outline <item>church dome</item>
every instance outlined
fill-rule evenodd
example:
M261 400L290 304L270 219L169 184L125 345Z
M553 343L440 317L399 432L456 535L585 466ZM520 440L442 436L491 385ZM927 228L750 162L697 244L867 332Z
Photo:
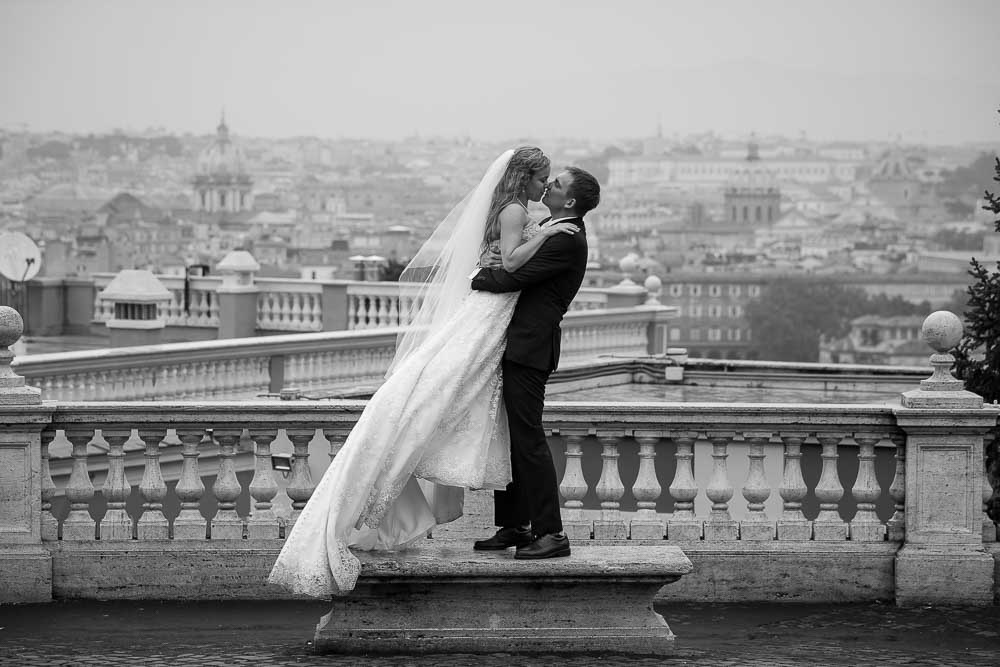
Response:
M744 191L764 191L777 189L778 185L774 173L763 164L759 155L759 146L752 137L748 144L748 150L745 162L733 171L731 176L726 185L726 189Z
M242 149L231 140L229 133L229 129L223 116L217 128L217 136L213 143L204 149L198 157L197 169L199 176L246 177L245 158Z

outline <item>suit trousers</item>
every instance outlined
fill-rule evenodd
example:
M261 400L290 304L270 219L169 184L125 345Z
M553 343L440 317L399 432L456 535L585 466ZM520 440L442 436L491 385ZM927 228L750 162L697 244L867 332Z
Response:
M503 397L509 425L511 446L512 481L504 491L494 491L495 525L502 527L515 527L531 524L533 533L538 536L562 531L556 470L542 425L542 418L546 383L551 372L532 368L505 359L503 361Z

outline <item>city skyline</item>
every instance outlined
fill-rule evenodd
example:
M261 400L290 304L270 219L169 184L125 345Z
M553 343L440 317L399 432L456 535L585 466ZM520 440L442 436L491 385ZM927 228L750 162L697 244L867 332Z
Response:
M83 133L163 127L172 132L206 134L222 107L236 133L248 136L398 139L412 134L496 139L571 136L603 141L654 134L659 124L667 135L714 130L724 134L804 134L817 140L906 140L933 144L1000 140L1000 87L989 67L1000 58L1000 40L991 39L990 28L1000 22L999 4L970 0L955 6L942 2L781 2L656 3L634 0L612 10L610 3L539 4L508 2L502 15L444 0L414 5L385 1L359 6L298 1L289 4L213 2L206 8L193 3L7 2L0 9L0 53L5 63L0 78L7 100L0 112L0 127Z

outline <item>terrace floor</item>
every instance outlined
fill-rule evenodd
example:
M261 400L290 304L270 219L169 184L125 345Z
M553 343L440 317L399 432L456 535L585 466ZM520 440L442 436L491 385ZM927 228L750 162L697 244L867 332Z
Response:
M173 665L177 667L211 665L427 665L487 667L505 665L571 665L579 667L620 664L661 665L995 665L1000 647L1000 606L983 609L926 607L902 609L889 605L676 604L660 609L677 635L676 650L670 656L642 658L609 655L574 657L546 654L513 656L505 654L362 657L315 654L310 643L316 620L329 609L326 602L69 602L0 608L0 665L24 667L59 665Z

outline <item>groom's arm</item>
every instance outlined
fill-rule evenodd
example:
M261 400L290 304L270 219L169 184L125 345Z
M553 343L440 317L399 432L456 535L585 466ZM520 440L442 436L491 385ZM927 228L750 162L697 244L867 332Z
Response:
M530 260L515 272L509 272L501 268L483 269L472 278L472 289L481 291L498 292L507 292L518 291L526 287L543 282L569 269L572 264L572 236L567 234L557 234L547 241Z

